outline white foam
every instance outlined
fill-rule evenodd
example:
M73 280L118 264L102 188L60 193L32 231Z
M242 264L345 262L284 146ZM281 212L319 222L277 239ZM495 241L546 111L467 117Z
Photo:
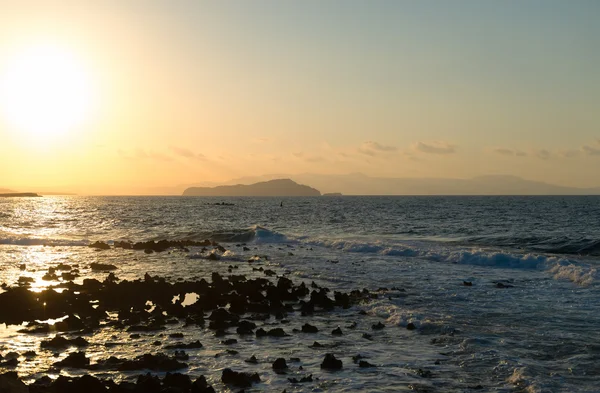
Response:
M444 244L429 242L414 242L405 244L399 243L392 244L379 241L368 242L357 240L335 239L307 239L302 241L314 246L318 246L340 250L346 252L378 255L396 257L419 258L436 262L513 269L548 270L552 273L555 279L567 279L579 285L589 285L597 278L597 269L588 266L580 261L551 255L511 252L479 248L465 248L455 247Z

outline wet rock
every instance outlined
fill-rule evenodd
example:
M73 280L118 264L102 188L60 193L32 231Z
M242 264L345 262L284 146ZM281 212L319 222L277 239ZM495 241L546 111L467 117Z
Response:
M91 366L90 368L94 370L105 370L128 371L144 370L145 369L155 371L175 371L183 368L187 368L187 364L181 362L177 360L177 357L170 357L162 353L154 354L144 354L133 359L121 359L114 357L109 358Z
M110 249L110 246L106 243L101 241L97 241L93 243L88 245L88 247L93 248L100 250L106 250Z
M316 341L314 341L312 345L309 347L314 348L321 348L325 346Z
M255 355L252 355L250 358L245 360L245 362L252 364L258 364L258 361Z
M359 367L364 368L376 367L376 366L366 361L362 360L360 360L358 364L359 364Z
M64 367L75 368L87 368L90 363L90 359L85 356L85 352L74 352L69 354L66 358L61 361L54 363L54 366L60 368Z
M416 326L411 322L407 324L406 329L409 330L415 330L416 328Z
M117 248L128 249L132 249L132 243L127 241L115 241L114 243L114 247Z
M160 392L162 388L160 380L158 376L152 375L148 373L144 375L139 375L136 382L136 387L135 392L140 392L156 393Z
M376 324L372 325L372 329L375 330L381 330L386 327L385 326L385 325L380 322L379 322Z
M90 263L90 268L94 271L110 271L117 270L117 266L110 264L106 264L94 262Z
M251 387L253 383L258 383L261 381L258 373L250 373L236 372L228 368L223 370L221 380L223 383L240 387L244 388Z
M318 332L318 328L315 326L305 323L302 327L302 332L307 333L316 333Z
M89 345L88 341L81 337L77 337L76 339L70 340L58 335L49 340L42 341L40 344L41 348L50 349L62 349L66 348L70 346L84 347Z
M181 350L175 350L174 355L174 359L186 361L189 360L189 355L187 355L185 351Z
M238 323L238 326L236 330L238 334L242 335L245 334L254 334L253 330L256 328L256 324L252 322L244 320L243 320Z
M40 347L42 348L57 349L62 348L66 348L70 345L70 341L64 337L62 336L58 336L58 335L52 338L53 339L43 341L40 343Z
M463 281L463 286L471 286L473 285L472 282L467 281Z
M215 391L212 386L208 385L206 378L203 376L201 376L195 380L192 384L191 388L190 393L215 393Z
M192 382L189 376L179 373L167 373L162 381L163 390L165 388L175 389L179 389L179 391L186 392L190 390L192 386Z
M298 383L313 382L312 374L309 375L304 377L303 377L299 380L295 378L288 378L288 382L289 381L292 383Z
M183 338L185 334L178 332L176 333L169 334L169 337L172 338Z
M417 375L424 378L431 378L433 375L431 371L427 370L418 369L416 372Z
M18 366L19 362L17 358L18 357L13 357L9 359L0 363L0 367L9 368L13 368Z
M328 353L329 354L326 354L324 359L320 366L323 369L333 370L337 370L342 369L344 363L340 360L335 358L336 357L332 354Z
M339 336L343 335L343 333L340 327L338 327L332 331L332 335Z
M220 260L220 256L218 254L214 253L210 253L206 258L208 260L212 261L216 261Z
M275 328L273 329L269 329L271 330L267 331L267 335L271 337L281 337L288 336L282 328Z
M220 342L222 343L220 344L228 345L237 344L238 341L235 339L228 339Z
M288 368L286 361L284 358L278 358L273 362L272 366L273 370L279 371L284 370Z
M203 346L198 339L196 341L188 343L189 344L181 343L173 344L165 346L166 349L195 349L202 348Z
M29 393L28 387L21 380L20 381L16 372L8 372L0 375L0 392L5 393Z

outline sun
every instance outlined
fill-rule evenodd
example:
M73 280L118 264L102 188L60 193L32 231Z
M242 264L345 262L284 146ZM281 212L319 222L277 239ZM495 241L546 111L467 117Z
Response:
M6 122L20 132L37 137L55 137L65 134L86 121L91 111L94 97L92 84L86 69L73 52L55 45L40 45L27 48L10 57L0 69L0 114Z

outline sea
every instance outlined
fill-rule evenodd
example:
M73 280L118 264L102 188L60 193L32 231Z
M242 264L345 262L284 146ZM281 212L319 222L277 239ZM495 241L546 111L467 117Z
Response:
M222 198L159 196L98 197L94 196L49 196L37 198L0 198L0 282L13 287L21 276L30 277L33 292L61 282L42 279L50 267L66 264L78 267L81 275L75 282L88 278L105 279L108 273L92 271L89 267L93 262L117 265L114 274L121 280L137 280L147 273L172 281L204 278L209 281L213 272L265 277L259 266L270 270L297 283L313 283L337 291L368 290L377 296L348 308L310 316L288 315L285 321L267 320L264 324L283 327L290 335L282 338L237 337L239 342L225 347L209 328L170 326L159 340L169 340L168 332L183 332L189 340L200 340L204 348L187 350L190 357L185 373L195 377L203 374L216 391L240 391L220 381L223 368L259 373L261 381L245 391L368 392L600 392L600 196L355 196L260 198ZM45 375L55 378L59 375L78 376L91 371L73 369L53 370L49 366L77 348L58 353L40 349L40 341L54 335L19 333L22 326L0 325L0 355L18 356L20 362L12 367L27 384ZM85 351L92 362L110 355L129 358L148 352L155 354L157 335L147 334L133 341L128 332L106 329L85 336L91 344ZM214 240L226 249L217 261L205 259L199 246L156 253L121 249L98 250L87 246L93 242L165 240ZM319 367L325 353L332 353L344 363L340 371L326 371ZM95 376L132 381L139 372L95 372ZM284 375L273 372L270 364L278 357L288 358L289 369ZM318 327L319 332L311 335L291 333L307 322ZM375 367L359 367L352 359L358 354ZM312 375L311 382L294 383L288 378ZM22 354L33 350L38 354L29 360ZM330 333L338 326L344 334L335 336ZM259 364L244 362L254 354ZM380 321L385 327L379 331L371 328ZM324 344L322 348L311 347L314 341Z

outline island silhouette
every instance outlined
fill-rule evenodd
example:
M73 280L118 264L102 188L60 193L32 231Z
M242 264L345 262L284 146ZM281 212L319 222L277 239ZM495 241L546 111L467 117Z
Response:
M210 187L192 187L185 189L182 196L272 196L276 197L289 196L319 196L322 194L318 190L308 186L299 184L290 179L276 179L247 185L242 184Z

